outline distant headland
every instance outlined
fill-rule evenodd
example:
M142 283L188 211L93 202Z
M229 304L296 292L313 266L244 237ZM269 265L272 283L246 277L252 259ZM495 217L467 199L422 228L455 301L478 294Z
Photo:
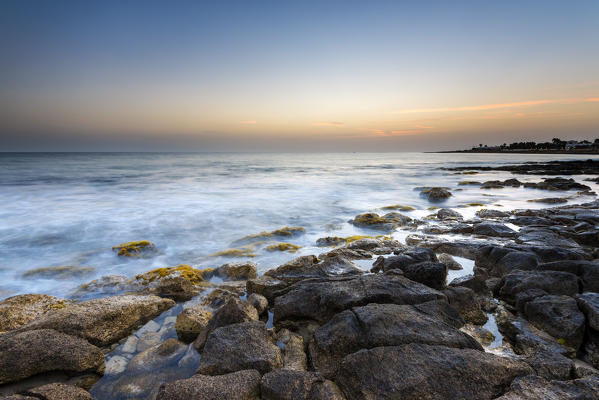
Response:
M441 151L437 153L536 153L559 154L599 154L599 138L591 142L587 140L577 141L579 140L571 140L565 141L558 138L553 138L551 142L516 142L509 144L505 143L501 145L489 146L485 144L481 144L477 147L473 147L470 149L461 150Z

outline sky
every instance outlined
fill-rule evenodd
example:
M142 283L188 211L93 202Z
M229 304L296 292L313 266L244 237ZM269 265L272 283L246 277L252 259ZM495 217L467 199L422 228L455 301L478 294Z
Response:
M391 151L433 151L517 141L563 139L593 139L599 137L599 1L325 1L89 1L3 0L0 4L0 150L208 150L284 148Z

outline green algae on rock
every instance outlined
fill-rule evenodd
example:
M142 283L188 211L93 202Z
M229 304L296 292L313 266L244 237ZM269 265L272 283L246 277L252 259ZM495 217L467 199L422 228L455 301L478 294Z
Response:
M420 191L420 195L426 198L430 201L435 202L442 201L452 196L451 192L449 192L448 188L444 187L419 187L414 189Z
M317 239L316 245L322 247L335 246L347 244L363 239L372 239L393 240L392 236L384 235L378 235L374 236L368 235L353 235L346 237L330 236Z
M56 266L54 267L46 267L38 268L26 271L22 275L23 278L57 279L68 279L81 277L94 273L94 267L64 266Z
M117 256L130 257L137 257L135 258L150 256L156 253L157 250L155 244L145 240L140 241L136 241L123 243L117 246L114 246L112 249L117 252Z
M211 257L254 257L257 255L254 253L255 249L253 246L245 246L237 248L232 248L216 252L209 255Z
M206 275L210 274L214 271L211 269L205 269L203 270L194 268L188 265L183 264L173 267L158 268L136 276L135 279L139 281L143 281L145 283L151 283L161 278L170 277L182 277L195 285L201 284L205 281Z
M392 210L407 211L411 211L415 210L415 208L411 206L407 206L400 204L395 204L397 205L393 205L382 207L381 208L381 209L386 210Z
M412 218L396 212L387 213L382 216L376 213L369 212L367 213L359 214L354 219L349 221L351 223L356 226L379 230L390 231L397 228L397 227L406 225L413 220Z
M40 294L25 294L10 297L0 302L0 332L9 331L20 327L32 321L46 313L54 309L59 309L63 308L72 301L62 299L52 296Z

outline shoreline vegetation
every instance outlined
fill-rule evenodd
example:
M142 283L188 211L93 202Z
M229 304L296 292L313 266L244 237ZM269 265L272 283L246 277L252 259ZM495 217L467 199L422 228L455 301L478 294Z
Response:
M460 150L440 151L433 153L497 153L520 154L525 154L529 153L536 154L599 154L599 139L595 139L593 143L585 139L580 141L576 140L565 141L555 137L551 142L516 142L509 144L505 143L501 145L490 146L482 143L477 147L473 147L469 149Z
M493 166L439 168L449 174L475 175L480 172L510 171L516 175L542 175L533 181L516 179L465 182L485 190L526 187L548 192L548 198L532 200L555 204L581 199L580 203L537 209L479 209L473 218L466 218L459 210L442 206L461 187L414 187L430 205L427 217L415 218L412 207L399 204L383 208L383 215L367 210L348 221L364 231L364 235L347 237L323 236L314 241L319 254L300 256L258 275L258 265L244 252L231 252L232 261L210 270L199 265L164 266L133 277L107 275L80 286L72 295L63 299L43 294L20 294L0 301L0 400L207 399L298 399L321 400L474 398L481 399L596 398L599 386L599 204L590 182L599 183L599 161L588 160ZM307 233L304 227L288 226L243 237L229 245L253 251L297 251L294 238ZM107 249L116 258L152 259L161 249L143 238ZM64 280L70 267L34 271L49 280L55 272ZM402 243L391 236L399 230L408 233ZM595 175L580 181L568 176Z

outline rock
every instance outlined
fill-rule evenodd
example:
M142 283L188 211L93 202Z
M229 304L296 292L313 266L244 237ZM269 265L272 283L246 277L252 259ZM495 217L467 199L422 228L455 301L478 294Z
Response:
M475 212L475 215L480 218L489 219L493 219L506 218L510 216L511 215L507 212L501 211L500 210L488 209L483 208Z
M465 287L470 289L479 294L484 293L488 291L485 281L480 275L468 274L454 279L449 283L449 287Z
M517 234L516 243L539 246L551 246L562 247L579 248L580 246L573 240L565 238L556 233L550 229L546 228L532 227L523 227Z
M135 336L133 335L128 337L124 344L122 345L121 350L124 353L134 353L136 350L139 339Z
M177 335L181 341L189 343L195 340L199 334L208 324L212 316L212 311L201 305L197 305L183 309L177 316L175 326Z
M538 376L548 379L568 380L572 378L574 367L574 363L568 358L558 353L552 352L542 348L523 360L533 368Z
M460 316L464 319L464 321L472 323L476 325L484 325L487 321L487 315L482 311L480 303L476 297L474 291L466 287L456 286L458 287L450 287L444 290L443 292L447 297L449 304L458 311Z
M486 241L484 242L470 239L466 240L462 240L456 239L448 240L432 236L419 235L415 234L409 234L405 240L408 245L417 246L428 248L437 253L447 253L452 255L470 259L474 259L481 248L485 247L489 243Z
M438 261L434 252L428 248L420 247L413 247L401 251L396 255L388 257L379 256L373 265L372 272L386 271L394 269L398 269L403 270L407 265L416 264L421 262L430 261L434 262Z
M46 267L28 270L22 274L23 278L46 279L54 279L58 280L73 279L79 279L94 273L94 267L66 266L56 266L54 267Z
M540 264L538 267L539 270L548 270L568 272L580 276L583 291L595 292L599 292L599 263L582 260L561 260L563 261L558 261Z
M265 296L255 293L251 293L247 298L248 303L254 307L257 311L259 316L263 314L267 311L268 305L268 301Z
M304 348L304 338L298 334L282 328L277 335L277 344L283 344L283 368L299 371L303 371L307 370L307 357Z
M447 199L452 196L451 192L444 188L440 187L432 187L428 188L423 188L420 193L423 197L427 198L430 202L439 202Z
M108 294L112 295L122 293L126 291L132 291L141 289L137 283L132 282L124 276L120 275L107 275L84 284L80 285L70 297L78 299L86 298L93 295L104 294Z
M316 369L328 378L334 377L342 358L361 349L366 349L383 346L393 346L411 343L421 343L435 345L444 345L448 347L482 349L478 342L470 336L439 320L421 312L413 306L407 305L383 304L370 304L363 307L356 307L342 312L336 315L328 322L316 330L314 338L309 347L311 359Z
M25 294L10 297L0 302L0 332L9 331L20 327L36 319L51 310L65 307L65 305L70 303L69 301L46 295L40 294Z
M257 278L257 263L246 261L248 262L232 263L228 263L224 264L219 267L214 271L215 275L232 279L237 280L244 280L253 279Z
M24 379L38 374L57 371L64 372L75 375L90 372L95 372L102 374L104 370L104 355L100 349L80 338L49 329L41 329L22 332L13 331L0 335L0 385Z
M313 255L302 256L292 260L274 269L269 270L263 275L291 284L309 278L324 278L331 277L360 275L364 273L353 262L341 257L333 257L327 258L321 261Z
M572 178L568 179L562 178L544 178L543 182L533 183L535 182L528 182L524 183L524 188L534 188L544 190L558 191L577 190L590 190L591 188L586 185L578 183Z
M455 328L458 329L464 326L465 322L460 316L457 310L450 305L446 300L435 300L418 304L414 304L413 307L418 311Z
M194 375L193 377L164 384L160 387L156 400L181 400L185 399L204 400L226 399L231 400L258 400L260 397L260 386L261 376L259 372L255 370L242 370L235 372L216 376L200 375Z
M179 265L175 267L158 268L136 276L134 282L143 288L139 291L143 294L152 294L172 299L176 301L186 301L196 296L208 287L209 283L205 281L206 276L211 274L213 270L202 270L194 268L188 265Z
M167 365L176 365L176 362L181 359L186 352L187 346L175 339L169 339L164 342L151 347L135 355L129 362L127 366L126 373L132 375L146 373L163 368Z
M305 280L292 285L286 293L275 299L274 314L274 321L276 325L286 320L292 321L309 320L324 323L337 313L346 309L373 303L416 304L439 299L446 299L443 294L426 286L403 277L378 274L346 278L332 278L321 280Z
M269 372L262 377L261 384L261 394L263 400L298 400L302 399L307 400L312 398L311 393L315 385L324 382L324 378L318 372L312 372L287 370L280 369Z
M246 301L235 298L231 298L221 307L215 312L208 323L200 332L194 342L194 347L199 350L203 348L206 341L211 332L220 327L243 322L256 321L258 320L258 315L257 310Z
M514 378L532 373L532 369L524 363L514 360L471 349L459 349L440 346L432 346L421 344L410 344L401 346L381 347L359 351L344 357L335 381L350 399L492 399L500 395Z
M450 270L461 270L463 269L462 265L458 262L450 255L446 253L442 253L437 256L439 262L440 262L446 265L446 267Z
M503 224L494 222L481 222L473 226L473 234L478 235L496 237L507 238L511 238L516 236L516 231L510 228Z
M92 396L86 391L78 387L60 383L53 383L30 389L23 394L44 400L92 400Z
M427 261L419 263L408 265L403 268L403 275L407 278L426 285L432 288L439 290L444 289L447 275L447 268L445 264L437 262L431 262Z
M394 212L388 213L381 216L376 213L370 212L357 215L354 219L350 220L349 222L356 226L361 227L389 232L401 226L405 226L413 219L400 213Z
M350 240L344 247L345 249L358 250L363 250L368 252L372 254L387 254L391 253L395 250L404 248L405 246L398 241L394 240L389 237L383 236L385 237L378 237L374 238L370 237L360 238L362 239ZM353 237L348 238L353 239Z
M311 400L346 400L346 397L335 383L329 380L325 380L324 382L316 382L312 387L311 396Z
M583 313L586 317L587 325L592 329L599 332L599 293L594 293L589 292L580 294L576 297L578 306Z
M202 297L200 305L213 308L214 309L218 308L224 305L228 300L241 297L239 294L229 290L218 287L214 289L208 294Z
M68 305L63 308L50 311L39 318L20 328L24 330L53 329L64 333L81 337L98 346L107 346L128 336L133 330L157 316L174 305L174 301L155 296L145 296L123 295L96 299Z
M282 363L281 353L278 347L268 340L266 326L262 321L253 321L229 325L213 330L205 344L199 366L198 373L208 375L223 374L248 369L255 369L263 374L280 367Z
M132 242L126 242L112 248L115 252L116 250L118 256L127 257L141 258L150 257L156 254L157 250L156 246L152 243L148 241L136 241Z
M567 381L557 381L559 380L548 381L540 377L534 376L528 376L514 380L510 387L510 391L502 396L497 398L497 400L536 400L540 399L549 400L575 399L586 400L596 399L599 389L599 377L595 375L589 377Z
M548 204L558 204L567 203L569 199L565 198L538 198L534 199L526 200L529 202L534 202Z
M462 326L461 331L474 338L481 344L484 346L490 346L495 339L495 337L492 332L480 326L469 324Z
M515 306L520 297L534 290L532 298L545 294L573 296L579 292L579 280L577 276L566 272L554 271L521 271L517 272L513 272L504 276L495 290L496 296ZM528 301L531 298L523 298Z
M436 215L438 220L459 219L463 219L463 215L458 212L448 208L442 208L438 210Z
M267 298L268 302L272 304L276 293L279 292L289 286L286 282L264 275L259 278L255 279L251 279L246 282L246 289L248 294L256 293L262 295Z
M305 228L301 227L292 227L287 226L268 232L261 232L256 234L252 234L244 237L233 242L232 246L246 245L258 242L271 241L274 239L278 239L294 237L301 235L305 233Z
M524 310L527 319L538 328L543 330L551 335L561 342L576 349L580 347L583 338L585 319L583 314L579 311L576 301L571 297L566 296L546 295L548 296L537 297L526 303Z

